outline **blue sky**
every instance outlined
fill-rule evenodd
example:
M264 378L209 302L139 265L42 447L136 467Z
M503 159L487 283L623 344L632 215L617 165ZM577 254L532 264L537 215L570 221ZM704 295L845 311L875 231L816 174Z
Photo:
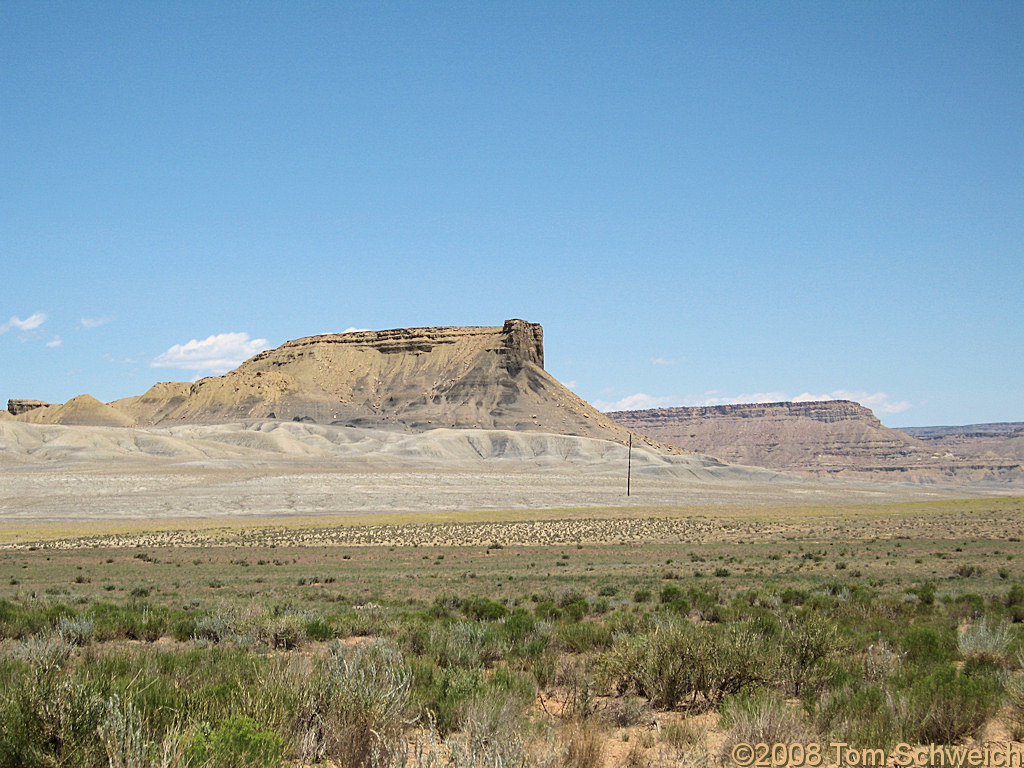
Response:
M544 324L548 371L602 408L848 396L866 403L890 426L1024 420L1024 5L1018 2L696 3L70 3L6 0L0 7L0 395L60 401L85 391L105 400L140 393L158 380L186 380L222 370L259 349L316 333L426 325L496 325L514 316Z

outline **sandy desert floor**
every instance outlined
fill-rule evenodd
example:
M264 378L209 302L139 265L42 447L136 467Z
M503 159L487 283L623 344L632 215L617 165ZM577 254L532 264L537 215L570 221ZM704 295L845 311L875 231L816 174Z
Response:
M455 621L454 606L482 604L512 607L543 630L544 656L521 661L509 650L497 665L466 666L458 675L478 675L477 694L511 669L525 694L506 741L530 735L529 746L548 756L567 754L582 722L595 756L559 765L630 766L716 765L735 729L721 720L721 708L675 707L616 693L590 671L614 657L624 626L647 647L672 594L687 595L686 611L701 610L732 632L773 611L785 619L815 611L840 638L828 661L858 673L885 629L893 648L911 647L915 631L939 632L948 646L987 609L994 622L1012 614L1022 572L1022 498L962 488L818 481L738 466L695 455L668 455L633 449L631 496L625 496L626 448L615 443L540 433L446 430L415 434L282 422L263 422L151 429L42 426L0 421L0 661L13 666L51 629L41 616L89 630L64 672L110 687L113 674L89 667L114 660L131 670L130 691L144 665L208 665L186 683L174 705L188 727L227 716L206 714L215 681L238 693L228 706L252 714L251 701L273 701L263 683L246 683L243 676L275 669L306 692L310 667L365 643L401 644L420 669L418 694L429 707L440 695L425 683L434 663L412 643L447 643L461 631L494 632L503 623ZM1008 744L1016 712L993 693L973 737ZM778 706L804 724L787 741L839 738L805 714L791 695ZM456 729L443 745L431 730L403 731L402 738L442 755L465 736ZM594 609L580 622L543 613L577 595ZM260 714L269 734L291 734L291 721ZM777 652L771 650L772 692L786 691ZM694 632L722 635L704 614L694 614ZM138 690L168 684L169 674L154 672ZM297 628L294 643L278 644L281 627ZM933 601L921 608L918 593L929 584ZM807 602L800 613L786 602L794 594ZM212 640L201 633L216 625L226 631ZM1016 659L1021 640L1015 635L1008 659ZM290 740L292 756L306 753Z
M30 425L7 421L0 423L0 524L11 525L69 525L91 521L195 520L222 517L238 518L444 513L475 510L531 510L571 508L695 506L699 505L880 503L946 498L975 492L911 485L825 482L732 465L698 455L664 455L633 448L630 496L626 495L627 449L615 443L560 435L473 430L440 430L417 434L280 422L140 429Z

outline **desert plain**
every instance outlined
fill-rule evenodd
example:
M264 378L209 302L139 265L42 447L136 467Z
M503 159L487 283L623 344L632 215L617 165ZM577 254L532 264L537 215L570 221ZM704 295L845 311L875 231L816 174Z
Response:
M406 330L301 339L257 356L222 378L156 386L143 396L103 404L85 396L61 405L37 404L0 422L0 765L140 768L517 766L612 767L831 765L967 764L969 750L1024 754L1024 502L1014 458L969 460L858 426L858 475L836 464L840 444L820 424L835 424L835 407L825 405L814 440L831 446L826 471L808 474L731 463L625 429L544 374L540 326L509 320L504 327Z

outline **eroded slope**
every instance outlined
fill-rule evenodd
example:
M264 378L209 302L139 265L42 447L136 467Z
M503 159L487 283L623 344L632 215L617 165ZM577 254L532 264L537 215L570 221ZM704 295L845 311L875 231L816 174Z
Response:
M707 407L684 407L615 412L606 414L625 426L664 442L733 462L804 474L855 479L926 482L981 483L1024 482L1024 472L1019 461L1007 457L957 454L946 446L928 443L883 425L868 408L852 401L830 401L727 405Z

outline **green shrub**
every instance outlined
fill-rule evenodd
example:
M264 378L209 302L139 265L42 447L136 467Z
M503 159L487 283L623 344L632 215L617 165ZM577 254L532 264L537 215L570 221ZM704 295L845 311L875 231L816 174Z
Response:
M71 645L81 646L88 645L93 639L95 635L95 622L89 615L71 617L61 617L58 621L55 629L62 641Z
M105 765L105 751L99 737L99 729L105 715L105 705L96 681L79 679L71 669L69 645L58 640L33 638L18 651L24 665L22 674L0 686L4 693L0 723L0 767L5 768L48 768L55 765L73 765L83 768Z
M582 603L586 604L587 600L586 595L577 590L567 590L558 597L557 605L561 608L567 608L570 604Z
M509 697L518 703L520 707L524 708L535 702L537 690L533 680L521 673L511 670L506 667L497 667L487 682L488 688Z
M520 643L527 639L527 637L533 633L536 628L537 621L532 614L524 608L518 607L510 612L506 617L502 626L502 631L505 637L510 641L514 643Z
M95 623L96 638L100 640L119 639L128 639L152 642L163 636L167 629L169 621L169 612L163 608L157 608L134 600L126 605L117 605L109 603L96 603L89 608L88 615Z
M563 610L566 618L574 622L578 622L582 621L589 611L589 604L584 601L575 601L564 605Z
M330 623L321 617L316 617L305 621L304 632L309 638L315 641L327 641L333 639L334 635L334 631Z
M387 634L389 626L386 614L378 606L363 606L358 609L349 610L333 616L332 621L337 627L335 634L338 637L364 636L369 637L381 636Z
M864 653L862 665L863 677L868 683L876 683L881 682L897 673L900 667L905 654L895 651L884 639L880 639L876 642L871 644Z
M499 692L490 691L476 696L464 706L463 711L461 732L447 740L451 768L475 768L482 766L499 768L503 766L527 766L532 764L529 760L519 722L523 713L523 704ZM416 765L425 765L422 760ZM434 765L428 759L427 765Z
M665 586L660 590L659 599L662 604L668 604L684 598L684 592L679 586L669 584Z
M460 606L463 613L468 617L478 620L495 621L504 617L508 611L504 604L485 597L478 596L465 599Z
M611 649L596 660L595 667L600 687L622 694L632 689L649 699L651 705L660 709L673 709L687 698L694 704L716 706L725 696L765 685L778 673L778 651L750 628L742 625L715 625L698 628L686 620L666 614L649 634L616 637Z
M726 696L757 688L775 681L779 674L778 650L747 626L732 624L711 627L699 637L701 641L696 648L697 690L707 702L715 706Z
M464 621L458 621L447 625L436 623L426 632L426 643L422 653L441 667L477 668L501 659L506 655L507 645L503 638L500 626Z
M173 735L165 735L159 743L152 741L142 715L131 701L123 703L115 696L107 700L105 716L97 731L105 749L109 768L162 768L181 764L186 757L184 742ZM202 766L217 764L205 760Z
M562 612L552 601L544 600L537 603L534 608L534 614L538 619L550 621L555 621L561 618Z
M1024 587L1020 584L1013 584L1009 589L1003 603L1008 607L1019 606L1024 606Z
M0 639L10 638L21 639L40 632L49 622L46 616L40 611L6 600L0 599Z
M1007 650L1015 635L1006 621L992 627L984 618L982 621L966 625L959 630L957 638L957 648L965 661L986 662L1001 665L1007 662Z
M917 680L904 693L906 740L918 743L956 744L968 738L976 737L984 725L998 710L1001 704L1002 684L997 678L988 675L976 676L959 674L949 666Z
M460 728L463 722L465 709L469 702L482 694L485 688L485 679L480 669L443 668L423 660L412 662L413 682L411 701L421 720L429 723L443 737Z
M780 594L780 599L783 604L798 606L803 604L809 599L809 594L807 590L787 587Z
M362 643L351 650L334 643L330 648L330 657L319 664L308 686L297 718L304 731L298 739L303 746L304 757L320 760L331 758L342 768L366 768L391 761L406 748L403 734L406 727L413 673L402 655L391 643L382 642Z
M903 636L901 644L905 654L906 661L911 664L924 667L947 664L953 660L956 654L956 648L954 636L951 631L940 631L934 627L913 627Z
M930 606L934 605L936 592L936 586L934 582L925 582L908 590L908 593L916 595L921 605L926 606Z
M277 768L282 764L285 752L283 738L275 732L261 728L256 722L246 717L234 717L221 722L217 727L211 730L200 728L192 734L186 753L189 760L193 765L200 765L206 768Z
M593 622L575 622L577 623L559 625L556 631L561 646L572 653L580 653L593 650L610 648L612 641L612 633L604 624Z
M777 696L764 691L755 696L729 698L722 706L721 724L727 730L720 754L721 759L726 763L731 759L733 748L738 744L806 744L818 741L817 735L798 707L787 704Z
M618 696L626 695L630 690L645 696L644 686L640 673L642 663L650 645L649 636L630 633L621 633L614 636L611 647L606 651L595 656L592 661L596 684L600 691Z
M782 625L782 659L788 692L792 695L798 697L802 695L806 687L818 685L822 682L821 671L822 663L837 650L836 625L818 613L805 611L788 618Z
M666 611L670 611L685 616L689 614L691 609L689 601L684 598L678 598L666 603L662 606Z
M631 680L638 693L647 697L652 706L663 709L673 709L687 696L693 694L697 687L695 676L697 671L695 653L697 642L696 631L687 621L666 621L660 623L648 638L630 638L625 641L621 658L624 664L620 671L627 681ZM628 684L620 687L628 690Z
M837 741L845 741L855 748L888 748L902 740L906 718L900 713L898 703L893 691L878 683L869 684L855 683L827 693L817 703L815 714L816 725L824 734Z
M1012 677L1007 682L1005 688L1005 697L1008 711L1006 719L1013 739L1018 741L1024 738L1024 678L1018 677Z

